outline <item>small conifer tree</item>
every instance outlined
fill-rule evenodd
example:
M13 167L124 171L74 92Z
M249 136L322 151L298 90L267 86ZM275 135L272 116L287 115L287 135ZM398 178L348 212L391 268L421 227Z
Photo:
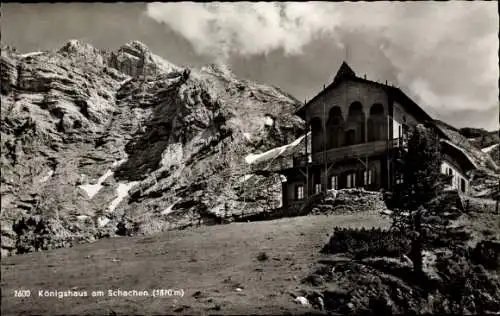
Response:
M444 187L449 179L441 174L441 157L438 136L429 128L419 125L411 131L406 145L400 152L400 159L396 169L396 178L400 181L395 181L392 191L388 197L387 203L392 212L393 227L397 227L410 237L411 245L410 258L413 262L415 274L422 274L422 252L428 226L430 219L443 214L446 208L443 192Z

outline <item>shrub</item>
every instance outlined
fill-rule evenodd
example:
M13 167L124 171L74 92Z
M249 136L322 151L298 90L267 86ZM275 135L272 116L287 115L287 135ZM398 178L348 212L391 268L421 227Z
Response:
M348 253L353 255L358 259L373 256L379 256L398 257L409 252L409 241L401 232L389 230L383 230L379 228L365 229L337 228L336 226L334 233L329 242L322 250L323 253Z
M470 235L468 232L454 228L455 229L449 228L443 229L439 227L433 227L432 229L426 230L426 238L424 241L424 246L427 248L455 247L457 246L464 245L466 241L470 240Z
M266 252L260 252L257 256L257 260L260 261L265 261L269 259L269 257Z
M477 264L481 264L483 266L487 269L496 269L500 268L500 243L492 241L482 241L477 244L475 248L471 251L470 256L471 261Z
M480 265L476 265L466 259L467 252L464 248L463 251L456 251L451 254L445 254L438 256L436 266L442 277L441 291L444 296L449 300L451 312L456 313L464 313L465 309L473 313L483 313L486 311L494 311L500 309L500 285L498 279L493 277Z

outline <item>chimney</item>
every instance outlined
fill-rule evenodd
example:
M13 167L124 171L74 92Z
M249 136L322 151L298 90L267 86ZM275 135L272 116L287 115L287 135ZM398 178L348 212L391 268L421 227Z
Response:
M366 79L366 74L364 74L363 78Z

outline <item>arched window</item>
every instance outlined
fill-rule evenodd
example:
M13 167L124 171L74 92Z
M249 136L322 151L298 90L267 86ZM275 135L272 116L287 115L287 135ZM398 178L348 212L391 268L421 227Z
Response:
M342 146L343 142L344 124L344 120L342 116L342 111L340 107L334 106L329 112L327 124L327 138L328 140L327 145L328 149L332 148L336 148Z
M315 117L310 121L311 129L311 133L312 141L311 139L312 148L312 152L314 153L323 151L323 128L321 119L319 117Z
M367 125L368 125L368 141L382 140L386 139L386 124L385 120L386 120L384 113L384 108L382 104L377 103L372 105L370 109L370 113Z
M356 144L365 142L365 116L362 105L361 103L356 101L351 104L349 108L348 116L345 129L346 129L345 136L346 137L345 142L346 145L351 145L352 138L354 138L353 144ZM351 131L355 131L353 136Z

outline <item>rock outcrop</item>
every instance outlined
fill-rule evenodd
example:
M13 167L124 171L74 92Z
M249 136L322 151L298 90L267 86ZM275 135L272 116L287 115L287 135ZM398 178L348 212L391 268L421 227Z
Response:
M2 49L1 126L1 140L2 254L12 254L67 246L108 236L149 233L201 223L209 224L242 212L260 212L280 205L280 178L275 174L251 175L244 158L250 153L259 153L289 143L303 133L301 119L292 114L300 103L277 88L237 79L226 66L210 65L201 69L183 69L155 55L142 43L132 42L113 52L102 51L82 42L71 40L59 50L21 54L10 48Z
M168 73L171 72L178 71L180 68L150 52L149 48L139 41L133 41L121 47L118 51L109 53L107 59L110 66L120 71L121 72L133 77L141 77Z

